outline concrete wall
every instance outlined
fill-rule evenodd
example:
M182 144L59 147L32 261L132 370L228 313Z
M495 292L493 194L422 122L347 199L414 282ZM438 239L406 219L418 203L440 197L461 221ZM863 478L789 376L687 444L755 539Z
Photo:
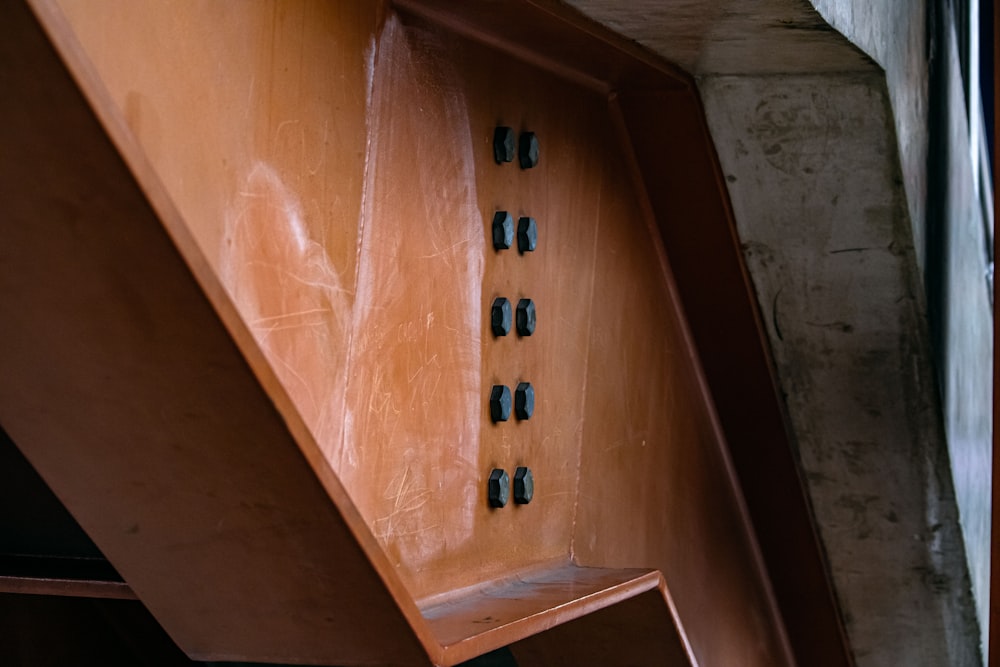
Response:
M976 609L985 622L988 558L990 317L983 278L982 227L973 204L956 56L944 37L946 0L632 0L568 0L584 12L691 71L698 80L716 147L727 179L745 256L765 321L802 468L851 644L860 667L982 665Z
M890 109L877 72L867 74L766 77L713 76L702 79L701 92L729 187L746 259L763 313L807 485L858 666L936 665L980 665L977 630L971 602L932 365L927 322L898 164Z
M929 8L923 0L813 0L816 7L830 23L877 61L885 70L917 258L927 291L935 360L942 401L951 468L979 623L984 630L988 621L990 522L992 316L986 272L986 236L980 199L970 159L970 131L958 49L956 20L947 1L933 0ZM984 649L988 637L982 632Z
M883 69L892 112L906 197L907 211L913 228L914 246L918 249L917 260L922 268L924 260L927 190L928 120L928 95L929 75L928 66L927 9L925 0L811 0L825 20L875 61Z

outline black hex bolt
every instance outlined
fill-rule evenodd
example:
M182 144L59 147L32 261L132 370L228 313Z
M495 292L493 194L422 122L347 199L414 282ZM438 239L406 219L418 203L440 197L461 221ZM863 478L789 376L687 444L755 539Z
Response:
M533 481L533 476L529 467L517 467L515 472L514 481L514 499L516 504L527 504L531 502L533 495L534 488Z
M513 316L510 301L503 297L499 297L494 300L491 309L491 325L494 336L504 336L508 335L511 329Z
M490 506L496 508L502 508L507 504L510 494L510 480L508 474L502 469L493 469L490 475L488 483L488 498Z
M521 132L519 140L519 164L522 169L529 169L537 166L539 159L539 142L534 132Z
M508 249L512 246L514 239L514 225L512 216L507 211L497 211L494 216L492 223L492 237L495 250Z
M515 389L514 408L516 417L520 420L526 420L530 419L533 413L535 402L535 396L533 386L528 382L520 382Z
M494 157L497 164L508 163L513 161L515 153L515 134L513 129L509 127L499 126L494 130L493 143Z
M519 300L516 310L516 328L519 335L524 336L530 336L534 333L536 326L536 312L534 302L530 299L525 298Z
M535 251L537 244L537 227L535 219L531 217L520 217L518 222L517 239L519 252L523 253Z
M501 385L493 385L490 397L490 413L493 423L507 421L510 417L512 404L511 393L508 387Z

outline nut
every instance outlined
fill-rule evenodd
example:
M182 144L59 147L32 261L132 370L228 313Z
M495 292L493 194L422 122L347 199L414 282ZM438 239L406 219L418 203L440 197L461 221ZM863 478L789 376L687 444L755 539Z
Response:
M531 502L533 495L534 488L533 481L533 476L529 467L517 467L515 472L514 481L514 499L516 504L527 504Z
M493 142L494 157L497 164L508 163L513 161L515 152L515 133L511 127L497 126L494 131Z
M508 420L510 418L512 401L510 389L504 385L493 385L490 397L490 414L491 418L494 423Z
M530 299L524 298L519 300L516 310L516 328L519 335L524 336L530 336L534 333L536 326L536 312L534 302Z
M491 309L491 325L494 336L505 336L509 334L512 324L512 308L509 300L503 297L499 297L494 300Z
M522 382L517 385L515 392L514 407L516 417L520 420L526 420L531 418L533 413L535 402L535 396L533 386L528 382Z
M529 169L537 166L539 159L539 142L534 132L521 132L519 140L519 164L522 169Z
M493 469L490 475L488 483L488 498L490 506L496 508L502 508L507 504L510 494L510 480L508 474L502 469Z
M492 223L492 231L493 245L496 250L507 249L512 246L514 239L514 225L512 216L507 211L497 211L494 216Z
M536 249L537 243L537 227L535 219L531 217L520 217L518 222L517 239L519 252L523 253L528 252L532 252Z

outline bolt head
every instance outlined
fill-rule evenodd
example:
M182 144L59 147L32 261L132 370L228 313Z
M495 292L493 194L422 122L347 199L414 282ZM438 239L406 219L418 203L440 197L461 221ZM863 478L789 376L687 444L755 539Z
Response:
M532 418L535 402L535 396L533 386L528 382L522 382L517 385L515 392L514 407L516 416L520 420L526 420Z
M502 296L494 300L491 309L491 325L493 334L498 337L508 335L511 329L513 317L512 307L510 301Z
M488 500L491 507L498 508L502 508L507 504L510 494L510 480L507 472L501 469L493 469L490 475L488 483Z
M530 469L526 467L518 467L515 472L514 481L514 499L516 504L527 504L531 502L533 495L534 488L533 481L533 476Z
M524 336L530 336L534 333L536 326L536 314L535 305L531 299L520 299L517 306L516 313L516 328L519 335Z
M519 139L519 164L522 169L529 169L537 166L539 159L539 142L534 132L522 132Z
M512 402L511 392L508 387L501 385L493 385L490 397L490 415L493 422L495 423L509 420L511 412Z
M509 127L497 126L494 131L493 142L494 157L497 164L508 163L513 161L515 153L515 133L513 129Z
M507 211L497 211L494 216L492 223L492 237L495 250L508 249L512 246L514 239L514 225L513 218Z
M521 253L532 252L536 249L537 243L537 227L535 219L530 217L520 217L518 223L517 238L518 244L518 248Z

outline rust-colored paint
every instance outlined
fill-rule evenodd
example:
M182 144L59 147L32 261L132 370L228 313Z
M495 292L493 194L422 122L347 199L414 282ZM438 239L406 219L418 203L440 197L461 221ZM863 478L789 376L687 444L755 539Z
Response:
M622 160L613 171L620 175L602 195L602 221L632 220L633 224L604 224L600 227L593 299L592 344L588 363L587 400L574 553L580 563L622 567L626 563L659 568L664 575L698 660L705 665L776 665L786 661L780 624L770 609L766 586L762 586L752 537L741 510L739 494L730 475L722 437L689 342L663 251L630 193L629 171ZM710 630L699 620L705 609L717 609ZM656 508L622 522L628 507ZM734 614L722 600L745 600ZM605 154L614 154L617 144L612 137Z
M670 637L678 637L674 622L670 615L669 601L660 573L648 570L587 568L565 565L524 572L489 584L483 597L473 598L452 594L423 607L422 611L440 642L444 645L449 663L459 662L562 624L620 604L637 596L652 592L658 609L657 620L650 624L652 631ZM675 664L690 665L690 660L682 650L683 659Z
M357 288L359 246L367 175L367 117L373 93L379 2L254 2L238 9L218 3L192 3L183 8L154 2L59 0L59 5L128 127L175 203L198 247L224 287L328 460L340 461L344 434L343 408L352 330L351 303Z
M4 431L0 427L0 592L45 592L78 596L117 597L134 597L130 590L58 499L50 490Z
M223 166L154 147L149 155L237 306L327 458L415 598L420 599L492 579L512 570L569 556L581 443L595 246L603 181L613 173L602 153L611 149L605 98L425 23L387 16L376 37L371 19L346 21L305 2L249 9L206 43L196 28L213 23L212 9L183 11L154 5L107 3L105 11L63 0L75 28L142 145L152 141L141 119L128 118L130 99L149 99L162 133L204 137ZM513 468L530 464L539 489L533 504L497 512L484 504L485 478L493 467ZM535 300L541 322L534 336L493 339L483 312L498 295ZM497 123L535 131L542 139L542 163L532 171L494 164L490 137ZM242 131L218 132L218 116L175 100L173 91L186 88L227 97L226 109L259 88L266 92ZM489 244L489 221L499 208L538 219L541 246L535 253L495 252ZM538 396L535 418L491 425L486 398L492 384L514 385L531 380ZM353 107L290 105L285 97L312 99L297 82L340 78L354 88ZM224 47L272 19L282 31L272 40L267 66L249 66L244 55ZM132 68L127 63L143 59L146 41L136 36L120 45L103 40L108 30L161 35L186 57ZM325 23L366 60L325 53L298 58L295 78L284 71L290 42L309 54ZM222 60L228 86L188 78L190 63ZM192 173L227 194L201 201L188 186ZM304 178L338 158L345 166L330 171L328 191ZM306 138L287 144L245 139L270 135L260 126ZM330 137L355 137L355 146L341 148L308 133L323 126ZM218 211L218 201L239 201L236 211ZM225 177L241 169L253 172L246 182ZM256 80L259 69L272 78Z
M16 158L3 161L4 185L19 184L14 220L3 228L5 247L22 249L17 280L0 293L0 305L25 314L9 332L2 369L13 381L0 396L0 419L139 596L186 651L204 657L360 664L450 664L542 632L514 650L536 664L569 640L592 648L595 622L621 629L618 663L791 664L783 628L790 610L800 613L792 643L801 664L841 664L835 616L798 485L780 455L787 443L717 168L691 81L553 4L405 2L403 15L377 2L267 2L230 5L36 0L32 3L98 116L100 127L28 19L8 8L17 35L6 48L33 54L61 97L55 107L14 72L7 79L26 98L1 110ZM533 298L539 310L534 336L493 339L486 315L494 297ZM491 137L497 123L539 134L541 163L531 171L493 163ZM485 501L487 474L530 464L537 484L532 504L492 510ZM488 222L497 209L537 218L540 234L536 252L493 251ZM537 410L531 421L491 424L486 399L491 384L533 383ZM735 455L766 433L765 465L734 455L741 478L777 467L780 493L753 477L749 506L768 561L764 568L727 453L724 432ZM758 514L767 495L792 501L792 538L805 576L775 574L778 519ZM741 387L759 391L747 408L720 387L720 367L750 374ZM21 185L48 164L59 200ZM717 421L691 335L703 351L719 354L705 368L722 417ZM732 319L737 340L715 334L720 310ZM671 166L649 156L666 147L690 160ZM816 594L816 613L787 582ZM775 607L768 576L788 578L775 589L784 618ZM718 277L696 298L695 282L709 273ZM61 159L70 145L90 163ZM45 227L24 223L40 213Z
M402 11L422 17L449 30L488 45L496 51L605 95L617 90L643 89L693 91L694 83L686 73L634 43L618 36L557 0L517 0L502 2L483 0L455 3L450 0L393 0L392 4Z
M353 306L356 319L345 417L349 430L337 469L417 599L483 582L533 564L569 557L583 403L582 394L589 315L587 297L592 274L599 156L594 147L572 141L598 131L603 109L600 98L519 64L499 61L487 50L424 23L404 23L392 15L381 32L377 56L372 134L370 212L365 221L360 288ZM535 131L542 139L543 161L531 171L493 163L492 134L497 123ZM532 504L493 510L485 503L486 477L493 468L504 468L512 475L517 465L531 465L538 488ZM534 299L539 323L533 336L493 338L486 313L496 296ZM495 251L490 241L490 223L496 210L536 217L541 231L537 252ZM530 380L537 396L534 418L494 424L489 419L487 398L493 385L514 386ZM551 113L559 100L568 101L575 113Z
M676 281L678 294L717 409L732 461L796 661L811 665L852 665L853 661L788 436L783 403L777 395L772 365L732 218L732 214L699 99L672 91L625 91L617 96L621 117ZM670 113L671 123L662 122L665 113ZM672 224L683 219L689 224Z
M670 619L670 611L662 602L663 590L652 590L615 605L534 635L512 645L511 649L519 667L578 667L582 665L600 665L610 667L633 667L637 665L671 666L688 664L687 651L683 639L676 631Z
M138 599L129 586L123 582L63 578L0 576L0 593L26 594L111 599L133 600Z
M284 662L426 664L427 654L407 619L420 613L392 588L398 586L340 485L315 453L315 445L258 352L247 346L242 354L234 340L252 340L223 298L223 291L186 233L184 223L123 126L51 6L38 5L50 35L74 64L73 74L92 97L86 101L26 5L6 2L0 10L0 68L9 93L0 102L0 195L6 203L1 229L5 277L0 283L0 365L5 381L0 389L0 422L151 612L189 654L206 659L270 659ZM256 381L244 352L263 380Z
M396 4L439 21L464 34L473 35L518 58L524 59L609 95L636 178L645 191L645 205L657 224L676 287L715 405L763 561L795 659L801 664L850 665L853 661L789 440L783 401L777 395L772 366L755 298L742 258L726 190L694 85L687 75L631 43L620 40L586 18L547 0L529 0L517 3L468 2L456 5L445 0L397 0Z

